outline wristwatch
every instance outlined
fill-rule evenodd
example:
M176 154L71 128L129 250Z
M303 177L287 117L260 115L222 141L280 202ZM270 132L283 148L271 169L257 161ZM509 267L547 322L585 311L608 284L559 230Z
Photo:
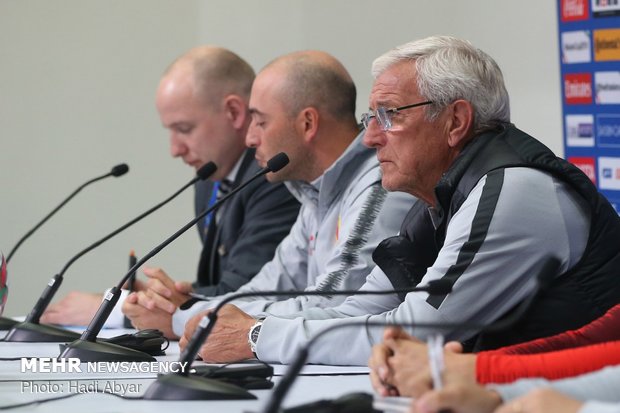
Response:
M259 359L256 352L257 347L257 343L260 332L264 319L258 319L254 325L250 329L248 335L248 342L251 350L255 358Z

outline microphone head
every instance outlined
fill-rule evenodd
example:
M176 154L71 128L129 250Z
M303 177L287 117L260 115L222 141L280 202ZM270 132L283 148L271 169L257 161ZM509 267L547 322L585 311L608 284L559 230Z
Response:
M210 177L217 169L217 167L214 162L208 162L208 163L204 165L200 168L198 170L196 173L197 177L201 180L204 180Z
M271 158L267 163L266 169L270 172L276 172L286 166L289 162L289 157L283 152L281 152Z
M452 290L452 286L453 286L451 281L444 278L435 280L429 281L427 285L427 292L431 295L445 295L449 294Z
M125 174L129 171L129 168L127 164L126 165L125 163L114 166L111 171L111 174L116 177L119 177Z

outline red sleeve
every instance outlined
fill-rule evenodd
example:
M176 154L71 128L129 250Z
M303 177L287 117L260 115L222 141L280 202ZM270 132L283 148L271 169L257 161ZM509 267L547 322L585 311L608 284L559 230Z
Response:
M494 354L530 354L571 348L617 340L620 340L620 303L607 311L604 315L590 323L578 329L569 331L552 336L531 341L502 348L487 352Z
M573 376L601 369L606 366L620 364L620 340L610 342L551 352L537 354L521 355L502 354L486 352L479 353L476 360L476 372L477 380L480 384L493 383L502 383L511 382L520 378L533 377L539 377L549 379L556 379Z

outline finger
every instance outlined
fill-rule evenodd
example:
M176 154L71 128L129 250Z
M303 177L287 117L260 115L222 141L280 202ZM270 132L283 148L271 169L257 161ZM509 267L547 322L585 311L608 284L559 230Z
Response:
M157 279L149 279L147 283L149 290L153 291L163 297L170 297L172 296L172 292L161 280Z
M394 396L394 397L399 395L398 389L392 385L380 379L378 374L371 370L370 375L371 383L376 392L383 397Z
M388 380L389 371L388 362L389 357L393 354L392 350L384 344L381 344L373 346L371 357L369 360L369 367L376 372L380 380L384 381Z
M165 298L159 295L153 295L152 294L151 299L152 304L153 302L154 308L158 308L170 314L174 314L176 310L177 306Z
M141 291L137 293L137 304L149 310L153 310L155 307L155 305L153 301L145 292Z
M122 305L122 306L121 310L124 315L131 319L134 317L138 316L142 308L142 307L135 303L128 302L128 300L125 300Z
M188 294L193 291L193 288L191 283L182 281L177 281L179 282L175 282L175 287L177 291L178 292L184 294Z
M385 340L390 339L394 339L400 337L404 332L401 327L388 327L384 330L383 339Z
M446 343L444 347L445 350L450 352L462 354L463 352L463 346L460 342L456 341L451 341L447 343Z
M182 352L184 350L186 346L188 341L185 335L184 335L180 338L179 343L179 347Z
M138 300L138 296L137 293L133 292L126 297L124 303L133 304L137 304Z
M171 278L160 268L145 267L143 270L144 273L147 277L152 278L158 279L165 282L166 281L171 281Z
M370 370L369 379L370 377L371 384L376 393L380 395L381 396L386 397L387 395L387 390L380 379L379 378L377 374L374 370Z

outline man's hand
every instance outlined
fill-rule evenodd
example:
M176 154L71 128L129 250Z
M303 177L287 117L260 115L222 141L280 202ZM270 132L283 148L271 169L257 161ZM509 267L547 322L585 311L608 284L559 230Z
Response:
M103 294L82 292L78 291L72 291L59 301L50 305L43 314L40 321L43 323L81 326L88 325L98 309L103 299Z
M186 282L176 282L171 278L160 268L154 268L146 267L142 269L144 273L149 279L146 284L147 288L146 294L139 296L138 304L148 309L152 310L156 308L167 312L172 315L179 306L190 298L189 294L193 289L190 283Z
M392 349L385 344L385 341L393 339L412 340L413 338L406 333L401 328L389 327L384 330L384 343L380 344L374 346L370 357L368 363L370 370L370 376L371 382L376 392L383 396L398 396L399 392L393 383L393 372L389 364L389 360L393 355Z
M251 327L255 324L256 320L233 305L227 304L218 312L218 318L214 328L204 344L203 343L198 354L206 363L228 363L253 358L253 355L248 342L248 334ZM179 343L182 352L188 343L201 320L209 312L202 312L191 318L186 324L184 334Z
M428 346L417 340L386 340L386 344L394 353L388 362L393 372L392 383L398 390L401 395L416 398L433 389L433 383L428 356ZM444 347L444 361L445 367L444 380L447 380L447 375L461 383L476 383L475 374L476 356L472 354L462 354L462 345L457 342L448 342Z
M123 303L122 311L130 320L133 326L138 329L158 329L163 332L164 336L170 339L177 339L178 337L173 333L172 326L172 317L170 313L156 308L152 309L148 309L138 304L138 296L146 293L143 291L130 293Z
M428 347L421 341L409 335L399 328L389 328L385 330L383 343L374 347L369 363L371 380L373 386L378 393L384 396L391 396L398 395L412 397L419 397L432 389L432 380L428 358ZM462 346L456 342L448 342L444 348L444 362L447 370L454 376L465 382L475 382L475 369L476 355L462 354Z

